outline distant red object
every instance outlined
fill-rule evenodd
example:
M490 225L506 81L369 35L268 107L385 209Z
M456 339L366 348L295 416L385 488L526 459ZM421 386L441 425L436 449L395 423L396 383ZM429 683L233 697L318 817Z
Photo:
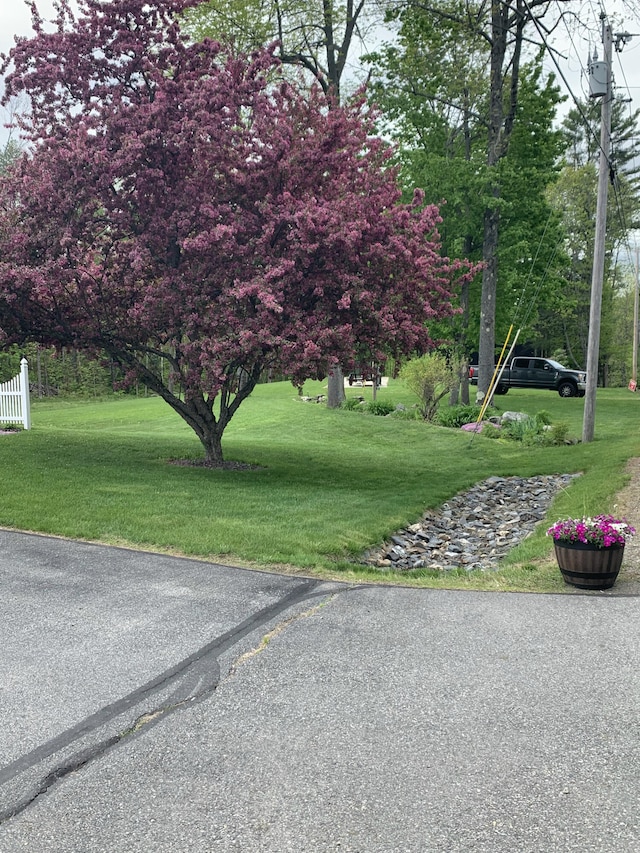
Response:
M629 390L635 392L637 389L637 384L635 380L631 380L629 383Z

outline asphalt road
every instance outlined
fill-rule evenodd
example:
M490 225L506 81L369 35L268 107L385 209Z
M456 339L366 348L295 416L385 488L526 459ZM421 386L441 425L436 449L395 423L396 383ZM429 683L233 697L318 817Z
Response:
M593 594L550 596L353 587L0 530L0 853L207 853L211 851L291 853L477 853L570 851L613 853L640 850L639 598Z

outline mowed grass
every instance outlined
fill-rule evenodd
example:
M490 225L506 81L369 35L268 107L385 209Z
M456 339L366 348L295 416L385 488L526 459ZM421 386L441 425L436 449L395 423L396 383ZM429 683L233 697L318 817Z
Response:
M548 517L611 510L616 492L623 487L625 460L640 453L637 425L640 397L622 389L603 389L598 393L595 442L564 447L531 448L392 417L383 418L301 402L289 382L259 386L241 408L224 435L225 457L258 466L250 470L216 470L172 464L170 460L201 458L201 447L195 435L165 403L154 397L123 397L92 402L34 401L32 431L0 437L1 488L0 526L188 555L238 564L281 568L342 578L459 587L514 589L562 589L549 558L551 545L544 535L545 525L509 556L500 572L437 576L427 572L398 576L380 575L357 565L358 555L456 493L489 476L583 473L556 501ZM563 400L550 392L512 392L496 400L501 409L550 412L553 420L568 422L572 436L581 435L584 402L577 399ZM401 384L393 382L378 395L410 406L414 401ZM321 393L322 383L306 383L305 393Z

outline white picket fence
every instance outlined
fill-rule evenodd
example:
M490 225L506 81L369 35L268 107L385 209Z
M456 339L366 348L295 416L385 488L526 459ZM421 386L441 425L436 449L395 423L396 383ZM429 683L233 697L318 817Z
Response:
M23 358L20 363L21 367L20 373L7 382L0 384L0 424L22 424L25 429L31 429L31 423L28 368L27 358Z

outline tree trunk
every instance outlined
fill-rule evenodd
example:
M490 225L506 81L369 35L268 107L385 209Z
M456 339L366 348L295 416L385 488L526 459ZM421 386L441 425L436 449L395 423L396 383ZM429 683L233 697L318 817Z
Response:
M211 466L221 465L224 461L222 446L222 438L225 430L240 405L252 392L259 379L263 366L260 361L249 368L229 370L226 382L215 397L207 397L202 392L182 399L173 393L162 380L161 372L152 371L143 353L140 358L134 353L114 347L109 351L114 360L126 368L135 370L140 380L151 390L156 393L171 406L195 432L205 451L205 462ZM214 413L214 403L217 399L219 410L218 418ZM171 360L171 354L162 354Z
M469 364L468 341L469 319L470 310L469 307L469 291L470 283L465 281L461 287L460 296L460 306L462 310L462 327L460 335L459 347L460 361L460 402L464 405L469 405ZM470 257L472 250L472 239L470 235L466 235L464 243L464 257Z
M327 406L330 408L338 408L345 399L344 384L344 377L340 367L336 366L330 371L328 378L328 387Z
M491 182L488 190L496 201L485 209L484 219L482 288L479 342L479 369L476 402L482 402L489 388L495 365L495 320L498 264L497 255L500 216L498 203L502 192L494 169L507 152L516 112L521 48L526 16L520 16L514 32L509 29L510 4L501 0L491 0L490 107L487 148L487 163ZM514 43L512 57L506 75L504 67L508 41L513 38ZM505 96L505 89L508 84L508 100Z
M165 395L165 399L195 432L205 451L205 463L212 466L221 465L224 460L222 448L222 439L224 430L231 416L215 418L211 404L202 397L195 397L183 402L176 398L168 399Z
M217 466L222 464L224 460L222 448L222 431L216 428L207 429L204 434L198 436L205 450L205 464L213 466Z
M468 369L465 373L466 375L462 378L461 389L461 404L468 405L470 401L469 396L469 386Z
M480 317L478 379L476 402L482 402L488 390L495 367L495 320L498 265L497 256L499 225L499 211L495 208L489 208L485 211L484 220L484 230L483 253L484 265L482 279L481 310ZM494 195L499 194L495 188Z

